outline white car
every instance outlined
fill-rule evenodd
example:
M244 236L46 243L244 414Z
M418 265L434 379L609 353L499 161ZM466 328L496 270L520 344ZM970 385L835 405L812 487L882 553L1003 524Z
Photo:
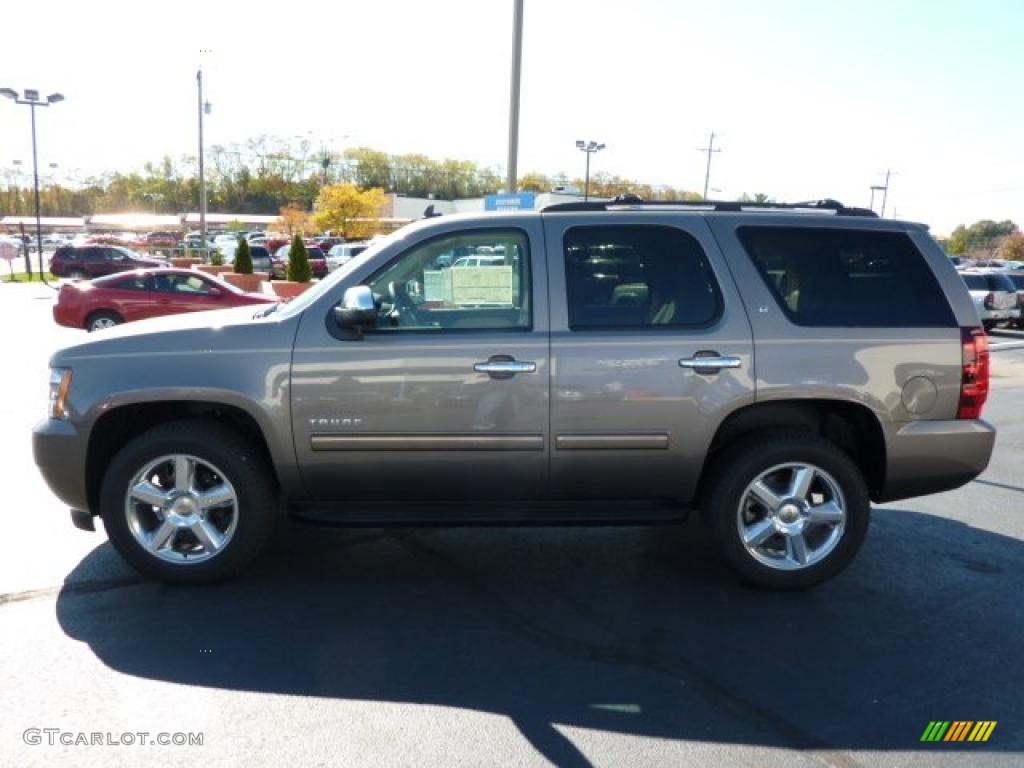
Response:
M366 242L352 242L335 245L329 251L326 258L328 267L328 271L333 271L339 267L346 264L370 247L370 243Z
M994 271L961 271L960 274L966 284L979 316L987 330L999 324L1020 320L1021 310L1018 306L1017 290L1014 284L1005 273Z

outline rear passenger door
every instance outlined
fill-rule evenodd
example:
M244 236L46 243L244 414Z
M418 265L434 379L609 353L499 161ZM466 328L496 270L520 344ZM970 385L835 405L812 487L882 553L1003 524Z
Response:
M550 213L543 216L550 268L551 332L551 494L566 498L667 499L688 503L693 496L709 444L725 415L754 400L751 328L739 296L704 219L698 215L617 212L610 221L609 214Z

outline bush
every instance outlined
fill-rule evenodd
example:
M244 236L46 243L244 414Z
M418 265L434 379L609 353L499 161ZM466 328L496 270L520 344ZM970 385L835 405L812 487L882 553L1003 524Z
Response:
M309 283L312 277L312 273L307 250L300 235L296 234L293 238L291 246L289 250L287 272L287 279L294 282Z
M213 250L209 256L209 263L215 266L219 266L223 265L224 261L223 254L218 250Z
M249 245L245 238L239 238L239 241L235 256L234 267L235 273L242 274L253 274L253 265Z

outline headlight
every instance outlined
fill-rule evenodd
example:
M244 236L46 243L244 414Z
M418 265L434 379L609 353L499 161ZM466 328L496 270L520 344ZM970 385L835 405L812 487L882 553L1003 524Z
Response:
M51 419L66 419L68 415L66 402L72 379L72 370L67 368L55 368L50 371L49 386L49 403L48 414Z

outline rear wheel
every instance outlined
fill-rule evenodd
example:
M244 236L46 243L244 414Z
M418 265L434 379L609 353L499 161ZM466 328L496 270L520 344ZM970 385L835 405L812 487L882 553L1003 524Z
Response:
M110 328L123 323L123 318L115 312L105 310L101 310L93 313L87 318L85 326L86 330L90 332Z
M214 581L234 574L252 559L267 540L276 518L277 492L264 459L252 445L231 430L202 421L180 421L156 427L135 438L118 453L106 473L101 487L100 510L109 539L126 560L147 576L169 583L196 583Z
M705 518L722 552L736 571L746 580L758 586L773 588L797 588L813 586L835 576L853 560L866 534L870 516L870 501L862 474L847 454L831 443L817 436L793 434L756 438L749 443L727 451L717 459L702 504Z

